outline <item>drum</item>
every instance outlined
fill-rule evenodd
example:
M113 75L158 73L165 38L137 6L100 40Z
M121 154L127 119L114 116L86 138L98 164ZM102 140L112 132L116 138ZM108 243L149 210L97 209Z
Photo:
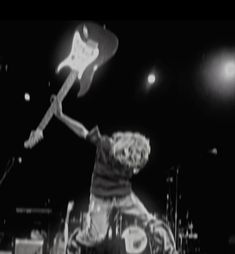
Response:
M124 238L125 244L126 253L131 254L139 254L144 252L147 248L148 242L148 238L146 233L144 229L136 225L131 225L124 229L122 236L123 240Z
M93 247L89 247L83 246L77 241L76 237L78 233L83 229L79 227L76 228L69 238L67 250L67 254L105 254L103 253L114 254L118 253L127 254L147 254L151 253L150 248L148 242L148 238L147 234L144 229L139 225L135 223L126 220L130 219L125 218L125 220L123 219L117 221L113 221L113 222L107 232L106 237L104 240ZM120 225L121 222L124 225ZM110 231L112 233L110 236ZM117 230L120 229L121 231Z
M159 254L159 246L157 245L153 235L149 227L144 225L142 220L133 215L121 214L120 213L121 218L120 219L121 225L119 225L119 226L121 230L119 233L119 237L124 241L125 249L125 254Z
M101 242L92 247L83 246L77 241L76 236L82 229L81 227L77 227L71 234L69 238L67 249L67 254L106 254L104 253L113 254L160 254L162 247L156 240L153 233L151 232L150 228L143 225L142 221L135 216L118 213L116 215L112 216L109 222L109 227L105 239Z

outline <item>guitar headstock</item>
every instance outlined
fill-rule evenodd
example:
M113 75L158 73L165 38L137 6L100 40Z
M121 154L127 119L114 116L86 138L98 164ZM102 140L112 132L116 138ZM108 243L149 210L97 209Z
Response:
M24 147L27 148L31 148L35 145L43 138L43 134L42 130L38 129L31 131L30 136L28 140L24 142Z

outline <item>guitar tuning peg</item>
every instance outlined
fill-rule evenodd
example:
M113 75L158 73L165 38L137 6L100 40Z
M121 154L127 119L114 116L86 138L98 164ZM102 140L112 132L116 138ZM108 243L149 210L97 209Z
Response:
M86 39L88 39L88 30L85 24L83 27L83 34Z

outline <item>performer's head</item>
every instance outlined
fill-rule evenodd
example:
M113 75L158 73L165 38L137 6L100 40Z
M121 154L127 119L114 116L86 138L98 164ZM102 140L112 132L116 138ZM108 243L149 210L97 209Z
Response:
M150 146L149 139L148 139L143 135L139 133L127 132L115 132L112 136L113 145L112 149L112 153L115 158L116 159L125 166L126 166L134 170L134 173L137 173L144 167L148 160L150 152Z

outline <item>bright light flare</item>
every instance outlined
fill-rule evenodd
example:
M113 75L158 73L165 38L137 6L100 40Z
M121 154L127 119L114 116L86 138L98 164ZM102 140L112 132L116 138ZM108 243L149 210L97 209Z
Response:
M235 76L235 60L231 60L229 61L224 63L224 66L222 71L225 73L223 73L224 75L225 80L232 80L230 79L234 80Z
M213 148L212 147L209 151L209 154L216 155L218 154L218 151L216 147Z
M30 94L29 93L25 93L24 96L25 101L30 101Z
M212 97L220 100L224 100L233 99L235 96L235 51L223 50L211 53L202 67L202 79L204 88L208 95L212 96Z
M144 88L146 92L148 92L154 88L159 80L159 74L155 69L151 71L147 74L145 82L145 86Z
M22 161L22 157L18 157L18 163L20 163L21 165Z
M152 85L156 80L156 78L155 74L151 73L148 75L147 82L148 80L148 84Z

